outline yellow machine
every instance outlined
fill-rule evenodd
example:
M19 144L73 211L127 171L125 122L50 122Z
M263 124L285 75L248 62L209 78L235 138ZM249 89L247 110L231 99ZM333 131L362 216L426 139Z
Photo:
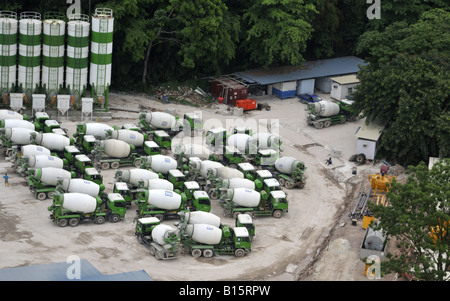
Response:
M390 184L394 178L397 178L395 176L387 175L383 172L381 174L371 175L369 175L369 180L371 184L372 190L373 188L373 193L375 196L380 195L389 191Z

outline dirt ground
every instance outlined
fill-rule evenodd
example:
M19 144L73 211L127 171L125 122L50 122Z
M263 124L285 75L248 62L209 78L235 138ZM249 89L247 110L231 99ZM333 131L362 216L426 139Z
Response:
M270 110L252 111L241 116L230 115L225 105L216 105L211 108L199 108L183 105L159 103L152 98L110 93L110 107L138 111L143 107L164 111L169 110L181 117L187 112L196 112L201 114L206 128L221 125L228 129L233 122L239 119L246 125L261 121L263 125L258 128L260 132L270 124L271 131L280 135L283 142L283 155L296 157L307 165L307 183L303 189L286 190L289 202L289 212L279 219L268 217L255 219L256 234L251 253L241 258L230 256L218 256L195 259L187 254L170 261L159 261L150 255L148 249L138 243L134 233L135 204L128 210L126 219L119 223L106 223L102 225L82 223L76 227L60 228L50 221L48 207L52 200L38 201L30 193L25 179L16 174L2 153L0 157L0 170L5 169L10 176L10 188L0 184L0 268L7 268L66 261L68 256L75 255L82 259L86 259L105 275L145 269L152 279L161 281L180 280L209 280L308 281L375 281L364 276L365 265L358 255L365 232L361 226L362 220L353 226L348 215L354 206L360 189L369 185L368 175L378 173L382 162L368 163L357 167L357 173L352 175L352 169L356 164L348 160L356 149L356 138L354 133L363 120L318 130L305 123L305 106L295 98L282 100L272 96L259 96L254 98L270 105ZM112 120L99 122L120 126L126 123L138 123L138 113L112 110ZM223 216L222 207L216 202L212 203L212 212L221 217L223 224L233 225L234 221ZM114 170L102 171L107 192L111 192L114 179ZM83 120L67 120L62 117L61 123L69 129L70 137L74 133L76 123ZM333 165L326 165L324 160L333 155ZM394 280L394 276L387 276L377 281ZM174 220L163 223L173 224ZM330 95L321 95L326 99Z

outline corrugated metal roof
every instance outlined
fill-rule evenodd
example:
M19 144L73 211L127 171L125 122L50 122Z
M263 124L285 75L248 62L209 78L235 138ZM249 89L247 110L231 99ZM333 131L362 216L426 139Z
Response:
M256 83L263 85L272 84L282 82L318 78L357 73L359 70L359 65L367 65L362 59L352 56L345 57L326 59L314 61L306 62L301 66L287 66L262 69L258 69L232 73L236 76L247 82L254 84Z
M357 78L355 74L350 74L352 75L348 75L336 77L331 77L330 79L335 82L342 85L355 83L359 83L360 82Z
M68 270L70 277L73 266L73 262L62 262L10 268L0 269L0 281L152 281L151 277L143 270L109 275L104 275L93 266L89 261L82 259L80 262L80 279L70 279L68 276Z
M359 127L355 134L357 138L376 141L378 140L383 130L382 126L371 123L372 124L367 125L364 123L363 125Z

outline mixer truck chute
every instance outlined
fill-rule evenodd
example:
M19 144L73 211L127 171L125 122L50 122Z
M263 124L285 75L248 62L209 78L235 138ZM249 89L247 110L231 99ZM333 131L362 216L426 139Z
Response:
M318 129L324 128L337 123L344 123L347 121L356 121L357 112L351 107L354 101L348 100L341 100L337 102L327 101L323 100L308 105L307 109L308 113L306 118L307 124L312 125Z
M186 253L190 253L193 257L197 258L201 256L208 258L212 257L214 254L221 255L234 255L240 258L251 251L251 239L247 229L248 228L242 227L231 228L227 226L223 226L219 228L215 226L206 224L189 224L181 230L181 235L180 235L184 250Z
M103 202L99 196L93 197L87 194L76 192L78 193L73 193L55 194L53 197L53 203L48 209L51 213L50 218L53 222L62 227L69 225L73 227L78 225L80 221L88 220L93 221L98 224L102 224L107 220L114 223L124 219L126 212L126 206L125 201L120 194L112 193L108 194L106 202Z
M148 246L150 250L150 254L159 260L174 259L179 257L180 252L178 232L172 227L160 223L159 219L152 217L138 219L135 228L135 234L139 242Z

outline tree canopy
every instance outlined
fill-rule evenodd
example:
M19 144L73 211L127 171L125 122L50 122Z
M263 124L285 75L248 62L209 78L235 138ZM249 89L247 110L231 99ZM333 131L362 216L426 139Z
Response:
M405 273L418 280L449 280L450 258L450 236L449 232L450 220L450 158L436 162L431 169L423 162L415 166L410 166L408 170L409 176L404 184L394 181L387 195L388 206L371 204L369 208L377 219L376 224L371 225L374 229L381 230L388 239L394 240L402 252L397 254L387 253L387 260L382 262L382 270L386 273L396 272L401 274Z

